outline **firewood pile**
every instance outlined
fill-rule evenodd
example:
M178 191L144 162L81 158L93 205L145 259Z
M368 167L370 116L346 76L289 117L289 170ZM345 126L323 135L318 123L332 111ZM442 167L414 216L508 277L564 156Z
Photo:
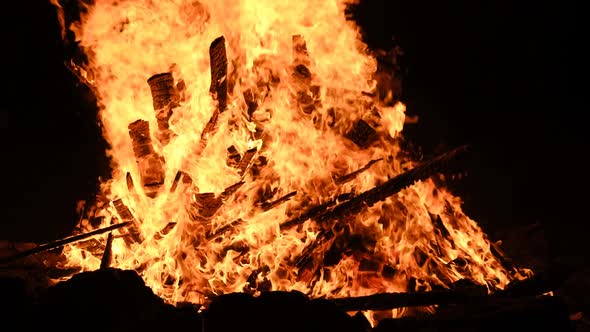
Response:
M2 284L9 315L22 329L77 330L92 325L104 330L125 331L146 329L200 331L371 331L492 331L512 329L567 331L572 329L568 310L559 297L545 295L557 289L563 278L560 271L537 275L511 284L503 290L490 290L464 278L449 287L424 291L417 290L406 293L381 293L364 297L318 298L313 299L302 293L270 291L270 284L255 280L262 269L252 272L251 292L218 295L207 292L208 301L202 308L193 303L167 303L146 286L137 271L112 268L112 244L115 238L122 238L129 248L145 240L139 230L140 222L120 197L109 202L116 214L107 226L42 245L32 245L7 251L0 258L0 265L7 270L20 272L4 275ZM319 263L328 264L331 259L339 259L350 244L338 230L351 217L416 183L440 173L452 171L469 149L463 146L420 163L365 191L344 193L316 205L310 205L300 213L286 216L279 228L282 232L298 227L310 219L323 229L297 257L288 263L310 279L319 274ZM165 188L166 160L154 148L151 133L164 146L175 136L168 122L175 110L183 100L184 81L176 82L170 72L155 74L147 80L152 95L157 127L151 131L147 119L137 119L127 125L139 176L136 180L128 172L126 179L129 192L135 192L138 183L146 197L154 198L165 191L173 193L181 188L194 187L190 175L182 170L177 171L170 188ZM218 132L220 114L227 110L230 79L223 35L212 42L209 51L211 63L211 93L217 105L197 142L198 150L203 151L211 137ZM205 228L202 238L208 241L223 237L239 228L244 220L229 220L222 227L213 227L210 222L224 205L246 182L239 181L218 194L195 191L189 211L190 218ZM321 104L320 88L312 84L309 55L303 36L295 35L293 39L293 63L290 78L298 111L315 121L314 112ZM27 265L37 273L50 274L46 266L59 265L59 254L55 250L74 242L101 259L100 270L89 272L56 269L51 279L73 274L71 279L50 286L48 278L40 278L31 289ZM256 147L240 153L234 146L228 146L226 164L237 170L244 180L246 173L255 176L266 163ZM381 139L372 124L359 118L343 136L358 148L364 149ZM262 195L257 207L263 212L281 205L300 193L293 191L282 195ZM357 170L334 179L336 185L348 183L384 159L374 159ZM243 95L250 117L257 110L258 93L248 89ZM439 215L431 215L431 222L440 238L451 238ZM366 270L386 274L379 262L366 258ZM500 251L493 251L497 259L508 272L515 269ZM366 98L368 103L379 103L381 96L358 92L359 98ZM158 234L157 239L165 236L178 225L171 221ZM237 243L223 250L248 251L248 245ZM401 318L390 318L392 309L409 314ZM436 307L435 314L413 309L422 307ZM98 241L95 236L107 234L106 241ZM372 324L364 313L374 312ZM321 119L330 128L334 119Z

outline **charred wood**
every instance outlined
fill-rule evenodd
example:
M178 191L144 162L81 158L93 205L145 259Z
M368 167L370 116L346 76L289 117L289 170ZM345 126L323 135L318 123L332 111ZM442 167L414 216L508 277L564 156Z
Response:
M165 174L164 167L164 159L156 153L152 145L149 124L146 120L138 120L128 125L129 133L132 140L133 149L140 173L141 183L147 196L153 198L156 196L160 188L164 183Z
M260 204L260 207L265 211L267 211L289 200L289 199L297 194L297 191L293 191L273 201Z
M354 127L344 136L354 142L358 147L363 148L367 147L378 139L377 131L369 125L366 121L361 119L356 122Z
M194 202L193 206L197 209L191 214L194 220L206 221L211 219L217 212L221 207L226 199L230 196L234 194L245 182L239 182L235 184L228 187L218 196L213 193L198 193L194 195Z
M167 72L154 75L147 80L151 93L153 101L153 107L155 112L158 125L158 130L157 137L163 144L167 144L173 134L169 128L169 120L173 113L174 108L179 106L180 96L179 92L176 87L172 73Z
M228 92L227 85L227 69L228 63L225 45L225 38L221 35L211 43L209 50L211 75L211 81L210 92L213 94L214 98L218 103L218 111L221 113L225 111L227 107L227 96Z
M346 183L353 180L354 179L360 174L369 169L371 166L380 161L384 159L383 158L379 158L379 159L372 160L364 166L361 168L355 171L343 176L336 179L335 183L339 185Z
M214 193L196 193L194 197L195 204L197 208L197 219L202 220L206 220L212 217L217 211L221 207L222 201L216 197Z
M121 234L128 234L131 236L124 238L127 244L131 245L133 241L138 243L143 241L139 232L139 225L137 221L127 206L123 202L120 198L113 201L113 205L118 214L122 221L126 222L130 222L134 225L125 229L127 233L123 232Z
M182 177L183 172L182 171L178 171L176 174L170 189L170 193L174 193L175 192L178 185Z
M126 175L126 181L127 187L129 192L134 192L134 184L132 176L130 172L127 172Z
M253 148L246 151L240 160L237 166L239 174L242 176L245 174L252 161L252 160L257 152L257 148Z
M321 204L312 207L308 209L304 212L297 216L292 218L285 222L280 225L280 230L288 229L295 226L303 223L309 219L314 219L319 216L326 212L329 208L343 201L345 201L355 196L351 193L346 193L348 194L343 194L333 199L327 201Z

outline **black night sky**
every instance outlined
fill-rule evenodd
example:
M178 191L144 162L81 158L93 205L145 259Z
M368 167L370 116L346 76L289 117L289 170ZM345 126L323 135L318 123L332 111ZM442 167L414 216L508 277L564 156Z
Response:
M590 228L587 209L588 175L584 158L589 146L586 124L581 120L586 96L582 97L581 86L573 83L579 69L579 49L577 8L574 1L418 1L366 0L358 8L356 16L365 29L365 37L370 46L389 48L396 42L404 51L403 65L406 72L403 95L409 114L420 116L419 124L406 126L406 136L429 154L443 146L452 147L467 143L472 145L474 155L467 169L469 176L453 184L453 191L465 200L465 209L491 236L532 223L539 223L546 231L553 253L570 261L588 258L586 245ZM109 174L92 95L80 85L63 65L69 51L61 42L55 11L48 2L38 0L3 6L2 32L2 96L0 105L1 179L3 197L0 201L0 240L46 241L69 235L76 222L76 200L92 197L99 176Z

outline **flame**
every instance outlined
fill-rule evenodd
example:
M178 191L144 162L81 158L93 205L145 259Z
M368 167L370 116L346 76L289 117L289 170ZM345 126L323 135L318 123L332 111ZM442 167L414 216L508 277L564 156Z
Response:
M405 120L405 106L401 103L386 107L374 97L376 62L360 39L358 28L344 16L347 1L197 0L150 1L146 0L97 0L71 28L91 62L79 71L90 78L100 102L100 119L110 147L108 154L112 162L112 179L105 182L94 206L80 224L80 229L100 228L119 221L134 221L134 228L113 234L112 266L137 270L153 291L171 303L186 301L204 303L215 294L269 290L298 290L315 297L361 296L381 292L405 292L450 286L455 281L466 278L496 290L525 273L505 268L492 253L491 244L480 227L461 210L461 200L430 180L422 181L355 215L325 225L311 220L283 230L280 225L291 217L347 193L361 193L413 166L398 144ZM100 267L101 253L79 242L64 249L68 265L91 271ZM215 40L226 47L228 70L217 82L211 82L210 44ZM374 128L377 138L366 146L358 147L348 135L360 121ZM228 84L227 106L215 88L215 84ZM158 105L158 87L175 93L163 97L170 103ZM363 167L367 169L345 182L338 179ZM107 237L96 240L104 246ZM150 84L161 84L151 91Z

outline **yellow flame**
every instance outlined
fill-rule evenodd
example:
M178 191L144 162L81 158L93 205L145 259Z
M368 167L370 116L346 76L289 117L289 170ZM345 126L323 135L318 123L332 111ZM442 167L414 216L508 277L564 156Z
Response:
M506 270L492 254L489 241L477 224L462 212L460 200L431 181L423 181L351 217L324 225L308 220L297 227L281 230L281 223L315 205L321 204L342 194L367 190L402 172L410 162L400 155L396 139L402 131L405 118L405 105L383 106L367 92L374 92L376 63L359 38L358 28L344 16L346 1L204 0L151 1L147 0L97 0L77 25L70 27L91 59L88 67L101 104L100 115L113 167L112 179L102 184L103 203L98 203L93 217L104 217L102 224L93 226L87 219L80 224L90 229L127 218L116 201L129 208L136 229L118 234L113 243L113 266L137 270L156 293L172 303L179 301L206 302L208 295L237 291L298 290L315 297L357 296L387 291L407 291L447 286L465 277L492 288L501 288L520 273ZM201 135L219 103L211 92L209 44L224 35L229 67L225 79L229 85L227 110L219 114L216 129L208 134L205 145ZM148 77L167 72L171 73L181 95L167 122L172 135L164 141L153 106ZM69 264L89 271L99 267L101 254L75 243L64 250ZM152 142L148 160L137 158L128 126L138 120L147 121ZM359 148L346 136L360 119L374 128L378 139L367 147ZM227 162L230 145L242 156L253 154L248 168L240 170ZM147 172L163 167L164 182L149 188L141 184ZM379 158L376 163L347 183L335 181ZM294 36L302 36L309 55L294 53ZM295 191L291 198L269 209L263 207L267 204ZM298 60L312 75L297 78ZM220 207L208 216L205 202L217 202ZM248 93L257 103L256 111L249 111ZM242 181L234 193L225 190Z

